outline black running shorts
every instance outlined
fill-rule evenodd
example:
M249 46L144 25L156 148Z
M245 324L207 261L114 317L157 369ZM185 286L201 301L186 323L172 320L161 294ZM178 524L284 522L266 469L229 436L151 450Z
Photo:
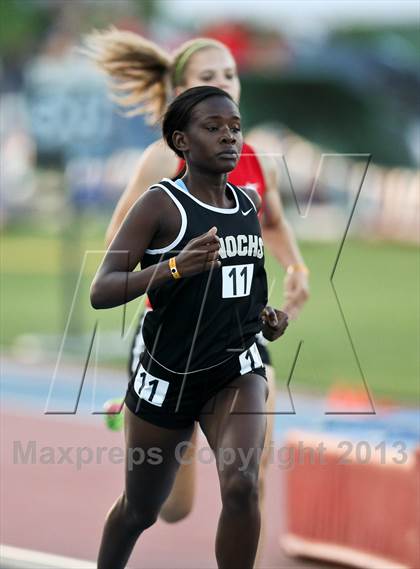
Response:
M234 380L244 374L253 373L266 378L265 369L257 345L254 340L243 352L234 355L224 362L218 365L205 370L183 374L172 372L155 361L146 350L141 354L139 366L134 375L130 379L125 400L127 407L137 416L155 425L167 428L186 428L198 420L203 406L221 390Z

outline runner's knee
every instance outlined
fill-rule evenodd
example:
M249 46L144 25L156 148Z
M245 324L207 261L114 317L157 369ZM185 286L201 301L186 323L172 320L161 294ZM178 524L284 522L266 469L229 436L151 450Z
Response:
M227 476L223 482L221 490L223 507L235 512L245 512L253 508L258 505L259 495L259 487L258 474L252 470L242 471L237 470Z
M158 515L158 510L149 506L136 502L133 500L128 500L127 496L124 493L121 499L121 506L126 523L135 531L141 532L150 527L156 522Z

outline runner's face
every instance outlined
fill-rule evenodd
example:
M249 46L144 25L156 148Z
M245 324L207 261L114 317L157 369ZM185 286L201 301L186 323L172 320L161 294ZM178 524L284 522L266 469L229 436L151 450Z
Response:
M213 47L200 50L192 55L187 64L184 73L184 82L182 86L178 86L175 91L177 95L183 91L193 87L206 85L218 87L231 95L235 102L239 103L240 93L240 83L237 73L235 61L229 51Z
M239 159L243 141L242 137L240 113L236 104L224 96L212 96L196 105L193 110L190 121L184 132L177 131L174 140L177 145L185 154L188 166L194 166L203 171L221 174L229 172L234 169Z

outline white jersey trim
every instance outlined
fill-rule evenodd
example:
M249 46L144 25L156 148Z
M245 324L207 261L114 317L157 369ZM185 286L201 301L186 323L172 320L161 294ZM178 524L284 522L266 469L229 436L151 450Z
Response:
M153 356L149 351L145 345L145 349L150 358L161 367L170 372L174 374L181 375L185 376L209 370L217 367L225 363L232 358L236 355L234 354L231 355L224 360L213 365L208 367L190 371L184 372L178 372L167 367L160 362L155 358Z
M145 253L153 255L158 254L162 254L168 252L176 246L182 239L186 231L187 225L187 216L185 210L182 205L178 200L164 185L160 184L155 184L151 187L158 187L164 190L176 205L181 215L181 227L179 232L176 238L168 245L162 248L154 249L146 249Z
M227 183L227 185L231 190L234 196L236 204L234 208L220 208L212 206L203 202L191 194L191 192L186 192L179 187L174 181L168 178L165 178L162 180L168 182L179 191L183 192L183 194L187 196L201 206L205 208L218 213L227 214L236 214L239 210L239 201L236 192L231 184Z
M238 186L238 188L251 203L254 210L257 212L257 208L256 208L255 204L248 194L242 188Z

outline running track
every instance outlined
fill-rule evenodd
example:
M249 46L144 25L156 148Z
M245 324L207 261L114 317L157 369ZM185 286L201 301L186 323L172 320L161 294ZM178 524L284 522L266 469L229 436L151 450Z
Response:
M24 365L8 360L3 364L2 377L1 474L1 542L9 545L90 560L95 560L103 522L108 509L121 490L123 482L123 468L121 464L114 464L105 453L102 464L95 460L78 468L67 460L58 465L61 454L58 447L88 447L96 452L98 447L123 447L122 434L109 431L103 427L102 417L88 413L89 403L82 398L77 415L44 415L43 411L53 370L47 366ZM129 565L131 569L215 569L214 542L218 514L221 507L214 464L199 464L196 504L193 513L185 520L171 526L160 521L144 535L138 543ZM282 554L278 542L283 522L282 470L275 465L269 467L266 515L268 526L262 563L263 569L302 568L321 568L327 565L299 560L290 560ZM124 391L124 377L119 373L106 371L102 373L100 385L96 390L96 399L101 402ZM58 405L68 403L72 389L71 379L78 370L66 368L66 372L54 391L54 402ZM35 441L37 456L36 464L17 464L14 460L14 441L19 441L23 449L31 441ZM51 464L52 455L46 458L49 464L41 464L39 455L41 447L53 447L55 464ZM319 406L319 401L300 398L301 408ZM312 422L317 420L313 412L300 414L300 427L304 416ZM74 462L75 454L70 450L70 457ZM284 415L280 422L287 422Z

